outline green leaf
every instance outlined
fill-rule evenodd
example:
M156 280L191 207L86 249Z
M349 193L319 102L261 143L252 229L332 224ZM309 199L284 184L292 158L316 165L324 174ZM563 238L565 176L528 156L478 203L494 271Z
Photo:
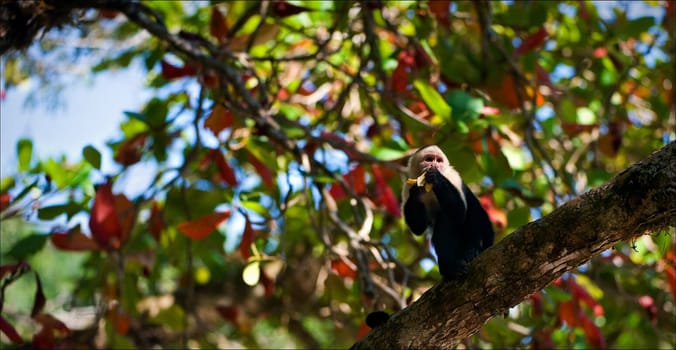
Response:
M445 121L449 121L451 116L452 109L446 102L441 95L437 92L435 88L431 86L428 82L421 79L417 79L414 81L414 85L419 92L423 100L432 111L439 116Z
M395 149L387 147L378 147L374 149L373 156L383 161L389 161L393 160L398 159L404 156L405 151L399 149Z
M82 210L82 207L76 203L71 201L65 204L50 206L45 207L38 209L38 218L41 220L51 220L62 214L66 214L68 219L72 218L76 214Z
M29 170L33 147L32 141L30 139L22 138L17 143L17 147L18 165L19 171L25 171Z
M306 8L311 10L320 11L330 11L334 10L335 5L333 1L319 0L287 0L287 3L297 6Z
M165 123L168 111L167 101L156 98L154 98L148 102L144 109L143 113L146 117L146 121L151 129L156 129L162 127Z
M23 259L40 251L45 244L45 243L49 235L39 234L33 234L23 238L14 244L8 253L8 255L18 260Z
M655 25L655 18L647 16L641 17L628 21L624 26L622 26L618 32L618 36L623 38L630 37L638 37L644 32L648 31L651 27Z
M501 151L507 159L511 168L515 170L525 170L529 168L531 161L523 149L516 147L508 145L504 145L501 147Z
M472 96L463 90L453 90L447 94L446 99L452 110L453 119L458 121L467 122L474 120L479 117L484 106L483 100Z
M162 325L174 330L178 330L182 329L183 325L184 311L179 305L175 304L167 308L163 309L155 316L150 318L149 321L153 323Z
M270 211L264 206L260 203L255 201L249 201L245 200L241 202L240 201L241 206L246 208L260 215L267 215Z
M571 300L571 295L560 289L554 286L550 286L545 287L544 292L555 301L560 302L565 302Z
M90 145L87 145L82 151L83 158L96 169L100 169L101 161L101 155L99 151L94 147Z

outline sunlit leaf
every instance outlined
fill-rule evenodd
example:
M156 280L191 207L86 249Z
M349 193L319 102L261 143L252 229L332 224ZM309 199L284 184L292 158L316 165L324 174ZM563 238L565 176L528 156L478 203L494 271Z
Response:
M244 282L249 286L253 286L257 285L260 279L260 264L258 261L254 261L247 264L244 269L242 273L242 277Z
M15 186L15 178L12 176L4 176L0 182L0 193L3 194L7 192L7 191Z
M446 121L450 120L451 114L452 109L451 108L437 91L436 89L432 87L429 83L423 80L417 79L414 83L414 85L421 95L423 100L432 111Z

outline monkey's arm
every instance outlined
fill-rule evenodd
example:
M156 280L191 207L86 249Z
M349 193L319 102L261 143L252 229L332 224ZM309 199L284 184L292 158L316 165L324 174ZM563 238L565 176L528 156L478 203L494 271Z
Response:
M431 169L427 171L425 180L432 185L432 189L437 199L441 216L451 217L451 221L461 223L465 222L466 210L466 205L460 193L460 189L455 187L448 179L446 175L440 172L436 169Z
M430 223L425 206L420 198L423 190L421 187L415 186L411 186L408 198L404 205L404 217L407 225L412 232L417 235L422 235Z
M463 189L467 204L467 220L466 218L467 226L471 229L471 233L476 239L480 239L480 246L482 251L493 245L495 234L491 223L489 217L477 198L466 185L463 185Z

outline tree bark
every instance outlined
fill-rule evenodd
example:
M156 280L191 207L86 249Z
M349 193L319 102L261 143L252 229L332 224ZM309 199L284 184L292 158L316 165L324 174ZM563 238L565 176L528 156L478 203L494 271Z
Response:
M472 264L466 277L453 281L440 281L411 305L395 314L383 325L375 329L355 344L351 349L452 348L462 340L477 332L487 320L524 300L531 294L543 288L565 272L573 269L618 243L646 233L652 233L669 226L676 226L676 140L644 160L633 165L615 176L611 181L568 202L547 216L523 226L480 255Z

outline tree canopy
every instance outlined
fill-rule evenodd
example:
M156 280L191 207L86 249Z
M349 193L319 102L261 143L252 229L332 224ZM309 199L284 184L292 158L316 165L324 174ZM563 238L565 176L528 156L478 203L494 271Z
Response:
M16 144L16 169L0 183L0 337L3 347L59 348L206 347L230 348L423 347L597 347L672 348L676 342L676 237L676 108L674 104L676 9L672 2L648 1L617 4L585 1L204 1L44 0L25 2L0 0L0 47L3 69L2 99L13 99L13 89L28 80L38 81L36 95L57 98L66 78L142 66L150 98L135 110L119 110L124 117L116 137L106 142L115 164L110 170L101 166L107 152L88 144L78 159L35 154L30 137ZM438 144L484 206L498 234L496 245L473 262L466 277L442 282L427 237L412 236L401 219L400 198L406 159L418 146ZM363 319L376 309L395 314L388 323L370 332ZM135 173L145 172L152 181L139 185ZM131 186L144 186L138 195L127 193Z

